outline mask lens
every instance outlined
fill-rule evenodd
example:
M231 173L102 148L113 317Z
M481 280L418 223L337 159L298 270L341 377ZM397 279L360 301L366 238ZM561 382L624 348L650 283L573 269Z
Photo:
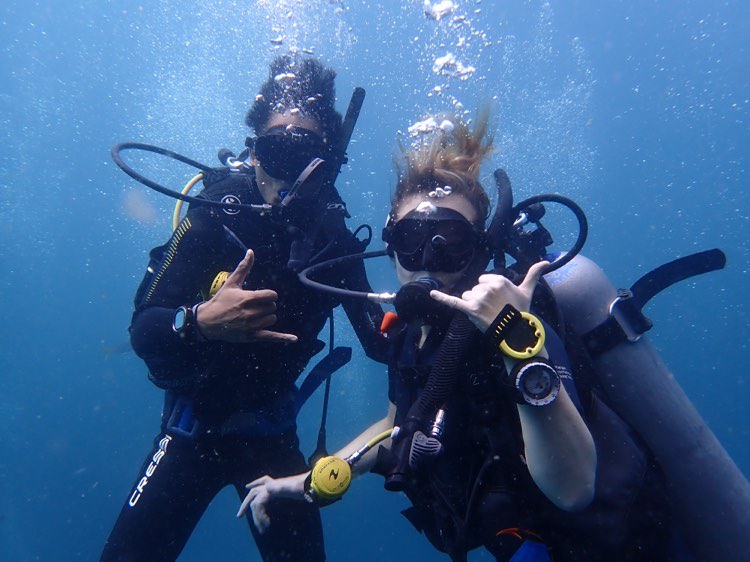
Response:
M468 265L474 254L479 237L472 225L464 219L420 220L404 218L394 225L389 243L396 254L400 264L409 271L440 271L448 273L459 271Z
M402 255L411 255L417 252L423 245L429 233L429 224L425 221L410 219L402 219L395 224L392 231L390 243L394 251Z
M294 181L314 158L321 158L324 154L324 146L319 137L310 131L298 132L286 132L286 127L283 134L268 133L257 138L253 148L254 154L267 174L274 178L290 181Z
M435 235L441 238L442 251L448 255L455 256L463 255L474 249L477 240L477 236L475 231L468 222L448 220L436 222L432 232L433 236L433 247L438 241L434 240Z

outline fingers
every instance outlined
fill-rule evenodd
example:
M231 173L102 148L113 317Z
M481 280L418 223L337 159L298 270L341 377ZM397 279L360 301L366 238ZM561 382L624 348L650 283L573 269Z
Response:
M465 302L461 299L447 294L437 290L431 290L430 293L430 297L439 302L447 306L458 310L465 311Z
M542 261L537 263L536 263L530 267L523 281L520 286L522 290L531 294L533 291L545 269L549 265L549 261Z
M254 263L254 252L248 249L243 259L239 263L235 269L227 278L224 286L230 286L241 287L252 268Z
M265 475L253 481L246 484L245 488L249 490L260 486L265 485L273 480L267 475Z
M248 334L248 341L262 341L280 343L295 343L299 340L295 334L277 332L261 329L259 330L254 330Z
M253 521L256 527L261 534L265 532L270 527L271 521L265 509L264 505L260 502L254 502L250 505Z
M250 490L242 502L240 507L236 515L239 518L246 514L249 507L254 524L259 532L263 533L269 528L271 521L265 509L265 504L269 496L264 484L273 480L267 477L263 477L245 486Z
M245 488L249 490L249 491L242 502L237 514L238 518L244 515L251 503L257 496L257 489L271 482L273 480L267 475L265 475L245 485Z
M237 519L238 518L242 517L246 512L256 494L248 493L242 502L240 507L236 515Z

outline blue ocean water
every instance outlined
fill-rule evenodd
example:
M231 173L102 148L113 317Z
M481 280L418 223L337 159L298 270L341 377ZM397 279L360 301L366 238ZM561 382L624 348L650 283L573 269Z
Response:
M456 1L454 12L438 20L426 17L422 0L357 2L306 0L115 2L97 0L52 2L7 0L0 9L0 292L3 296L0 357L0 560L95 560L159 425L160 393L148 383L142 361L119 347L127 338L132 296L146 266L148 249L169 237L172 201L130 180L114 166L107 151L119 141L134 140L161 145L212 165L220 147L240 149L247 131L242 121L273 56L291 49L310 50L338 71L339 108L343 111L353 86L362 85L369 92L339 184L353 217L351 224L370 223L377 232L384 221L394 177L390 163L398 135L427 112L465 109L470 117L482 102L494 103L498 150L484 174L489 186L493 167L504 166L514 183L517 198L554 190L576 199L588 214L591 230L585 253L600 263L617 286L626 286L651 268L677 256L718 245L729 255L727 269L676 286L657 298L646 310L656 325L650 337L691 399L744 473L750 474L749 360L750 156L750 7L743 1L674 0L621 2L513 0L504 2ZM398 514L406 499L383 491L380 478L358 479L345 500L324 510L329 560L443 559ZM328 442L335 448L384 413L386 406L384 369L366 359L344 328L337 342L355 346L354 364L334 380ZM203 519L180 560L258 560L245 523L234 519L236 497L225 490ZM150 176L179 189L190 177L190 170L163 159L144 157L139 163ZM301 414L300 429L307 453L313 449L320 401L316 396ZM373 285L384 290L396 286L387 261L368 263ZM463 65L463 76L441 74L434 62L450 53ZM571 240L560 217L560 246Z

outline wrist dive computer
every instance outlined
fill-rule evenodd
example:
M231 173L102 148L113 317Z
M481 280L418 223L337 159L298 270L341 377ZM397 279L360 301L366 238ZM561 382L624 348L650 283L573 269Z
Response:
M551 363L541 358L534 358L516 364L508 376L508 384L516 390L516 401L520 404L527 404L533 406L544 406L553 402L559 394L561 383L559 374Z

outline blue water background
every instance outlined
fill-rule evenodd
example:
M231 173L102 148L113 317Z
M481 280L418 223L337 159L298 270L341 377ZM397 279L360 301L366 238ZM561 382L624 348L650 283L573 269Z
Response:
M161 393L149 384L142 361L117 347L126 340L133 293L143 273L149 249L168 238L172 201L130 180L114 166L107 151L117 142L135 140L164 146L210 164L222 146L239 150L247 133L242 121L274 54L307 47L339 71L339 108L343 111L353 86L364 85L368 94L339 185L353 215L352 224L383 225L394 177L390 163L397 136L425 112L464 106L472 114L481 102L494 101L498 149L483 174L489 187L493 167L504 166L514 183L517 199L552 190L575 198L588 214L591 230L585 253L600 263L617 286L626 286L653 267L679 255L719 245L729 255L728 269L674 286L647 308L656 325L651 338L690 397L744 473L750 475L748 353L750 337L749 261L750 70L747 39L750 35L750 8L746 2L697 0L459 2L454 16L465 16L465 24L426 19L421 1L395 2L280 1L48 2L8 0L0 10L0 319L0 560L95 560L158 428ZM329 560L444 560L398 513L406 499L383 491L380 477L358 479L344 501L324 510ZM334 379L328 441L335 449L386 411L384 370L363 357L341 317L338 343L356 346L354 363ZM232 517L238 502L227 490L211 505L180 560L258 560L247 527ZM172 161L135 155L130 159L163 183L181 188L192 171ZM465 80L433 73L432 61L448 52L477 70ZM306 453L313 447L320 401L316 395L301 415L300 428ZM367 264L375 287L385 290L395 286L387 259ZM570 243L570 221L549 210L562 247Z

